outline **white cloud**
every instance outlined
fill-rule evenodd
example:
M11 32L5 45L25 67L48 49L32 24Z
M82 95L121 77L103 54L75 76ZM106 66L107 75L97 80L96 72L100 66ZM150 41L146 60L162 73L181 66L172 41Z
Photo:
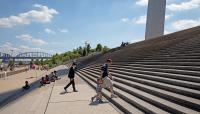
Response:
M5 42L0 48L0 52L6 53L11 55L11 53L14 57L15 56L20 53L29 52L44 52L51 53L55 53L55 51L51 50L49 50L41 48L33 48L25 45L21 45L17 47L13 46L14 45L9 42ZM12 50L14 51L11 51Z
M13 44L9 42L5 42L2 46L1 45L0 52L6 53L11 55L15 55L16 53L17 51L18 53L19 49L15 47L13 47Z
M37 45L41 45L48 44L46 42L41 39L35 38L34 38L28 34L21 34L23 35L15 36L18 38L22 40L23 41Z
M68 29L60 29L60 32L64 33L68 33L69 32Z
M121 18L121 20L119 21L124 22L129 22L131 20L129 18L125 17L126 18Z
M137 0L136 4L142 6L147 6L148 4L148 0Z
M196 20L189 19L191 20L189 20L185 19L176 21L172 23L172 25L173 29L177 30L181 30L193 27L200 25L200 18Z
M145 38L135 38L129 42L131 43L135 43L141 41L145 40L143 39Z
M179 4L172 3L172 4L167 5L167 8L172 11L177 11L188 10L198 8L200 7L200 0L189 0L185 2L182 2Z
M146 19L147 17L148 16L144 15L137 18L134 18L132 21L137 24L145 24L146 23Z
M35 4L34 7L38 9L37 10L33 10L23 13L18 14L17 16L13 16L12 14L12 16L0 18L0 27L5 28L14 27L12 26L21 25L27 25L31 23L32 22L39 22L41 23L50 22L53 17L54 14L58 14L58 13L55 9L49 8L46 6L41 5L37 4Z
M52 30L48 28L44 29L45 32L49 34L55 34L55 31Z
M167 34L173 33L171 31L165 30L164 31L165 36Z
M49 50L40 48L32 48L28 46L24 45L20 45L19 47L19 51L20 49L21 53L26 52L45 52L50 53L55 52L53 50Z
M166 14L165 16L165 20L169 20L173 15L174 14Z

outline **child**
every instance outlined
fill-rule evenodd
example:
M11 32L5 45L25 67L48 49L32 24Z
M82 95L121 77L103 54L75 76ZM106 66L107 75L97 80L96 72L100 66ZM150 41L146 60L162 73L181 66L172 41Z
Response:
M46 78L42 77L40 83L41 85L39 86L44 86L46 83L45 79Z
M25 86L23 86L23 90L24 89L26 90L30 88L28 81L25 81Z
M100 104L102 101L102 95L101 90L102 92L102 88L101 84L103 84L103 82L101 78L98 78L97 81L96 92L97 94L93 97L91 99L92 103L95 97L97 101L99 101Z

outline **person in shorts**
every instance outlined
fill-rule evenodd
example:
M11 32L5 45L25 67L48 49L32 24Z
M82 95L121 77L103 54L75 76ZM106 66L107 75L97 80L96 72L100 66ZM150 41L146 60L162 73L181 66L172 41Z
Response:
M97 94L91 98L92 103L95 98L96 98L96 102L97 100L100 104L102 101L102 84L103 82L101 78L98 78L97 81L96 92Z
M109 67L112 63L112 60L111 59L107 59L106 63L102 65L101 70L101 77L103 80L103 85L102 85L105 89L105 87L109 87L111 94L111 98L115 97L116 99L117 95L114 94L113 88L113 84L112 80L113 80L112 76L109 72Z

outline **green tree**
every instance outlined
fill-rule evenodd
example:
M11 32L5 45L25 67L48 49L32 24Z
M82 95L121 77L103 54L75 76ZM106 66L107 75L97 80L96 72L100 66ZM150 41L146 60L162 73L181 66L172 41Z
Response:
M97 50L95 49L92 49L90 50L92 54L94 52Z
M104 46L102 51L104 52L102 53L105 53L109 51L109 48L106 46Z
M69 56L63 56L62 58L62 62L65 62L71 59L70 58Z
M57 64L56 58L54 57L52 57L51 62L53 64Z
M97 44L96 51L100 52L101 50L102 52L102 45L101 44Z
M13 66L14 64L13 60L9 60L8 66L9 64L9 66Z
M40 61L40 65L44 65L44 62L42 58Z
M87 54L87 49L85 47L83 51L83 56L86 56Z
M19 61L19 65L23 65L24 64L23 61Z
M81 55L83 55L83 48L80 46L78 49L78 53Z
M34 62L36 65L40 65L40 63L39 59L35 59L37 60Z
M90 53L91 49L91 48L90 44L87 44L86 48L88 55Z
M33 59L31 59L30 65L33 65L34 63Z

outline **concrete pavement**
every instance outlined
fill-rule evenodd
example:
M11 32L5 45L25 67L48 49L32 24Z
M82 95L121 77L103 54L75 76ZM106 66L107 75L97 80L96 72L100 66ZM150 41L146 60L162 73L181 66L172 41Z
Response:
M43 87L39 88L35 90L16 100L0 110L0 114L82 114L112 114L118 114L120 113L114 109L111 105L105 98L102 100L105 102L100 104L96 102L91 103L90 98L96 94L94 90L86 83L80 78L76 77L75 81L78 92L72 92L72 88L71 85L68 89L68 93L65 92L63 88L69 81L66 74L64 75L63 75L62 79ZM60 67L60 69L65 69L64 68L64 67ZM63 72L62 70L60 71Z

